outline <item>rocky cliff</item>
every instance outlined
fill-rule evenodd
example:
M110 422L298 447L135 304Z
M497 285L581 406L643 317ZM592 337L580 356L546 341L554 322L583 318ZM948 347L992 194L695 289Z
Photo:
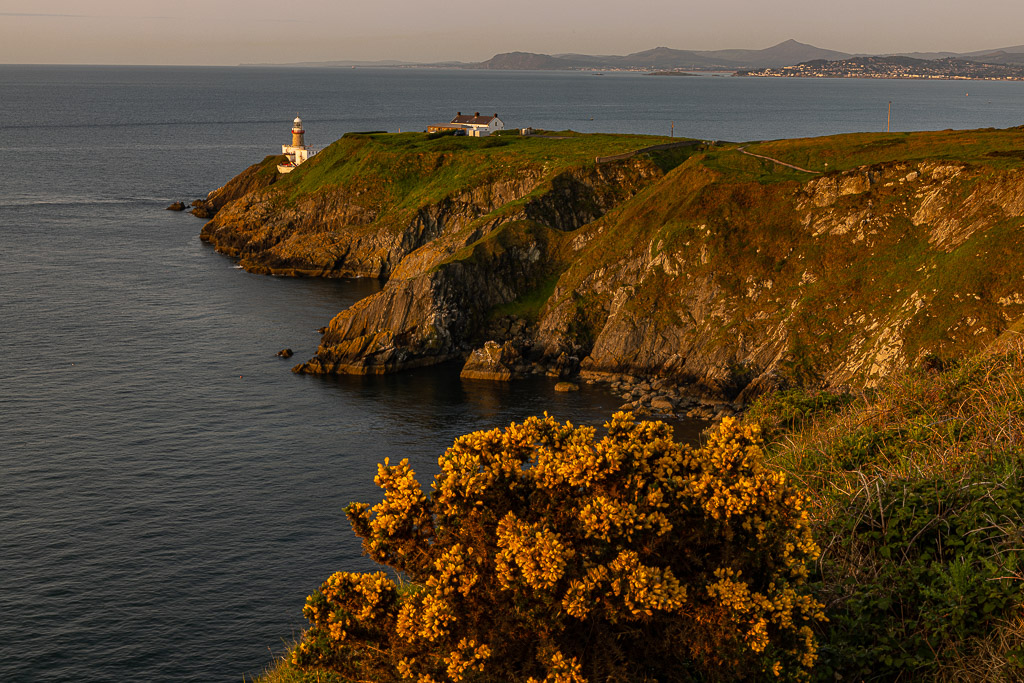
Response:
M895 369L935 355L949 359L991 343L1024 314L1024 129L848 136L744 145L717 144L656 151L601 165L593 159L665 141L624 136L554 136L541 138L435 139L419 134L347 136L288 176L260 185L258 166L219 192L225 201L201 236L254 272L388 278L383 290L340 313L328 326L316 356L295 369L312 373L381 373L473 355L469 376L506 378L529 372L619 380L624 376L657 377L709 398L741 401L767 388L787 384L870 386Z

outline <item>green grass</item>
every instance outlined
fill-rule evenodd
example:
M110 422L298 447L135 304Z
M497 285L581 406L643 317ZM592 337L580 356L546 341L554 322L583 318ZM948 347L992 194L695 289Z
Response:
M614 155L665 142L671 139L657 136L582 134L565 131L553 136L510 136L477 138L462 136L432 136L422 133L349 134L329 146L274 184L274 194L285 207L342 188L347 199L375 217L369 224L349 227L354 231L399 231L409 224L420 209L483 186L518 180L539 184L528 197L500 206L492 218L507 214L544 191L551 179L568 170L591 167L596 157Z
M1004 130L936 131L905 133L862 133L815 138L770 141L748 145L747 149L751 152L775 158L804 168L823 172L840 171L881 163L910 162L927 159L974 163L1001 169L1012 169L1024 167L1024 157L1019 153L1024 147L1024 126Z
M367 184L373 180L388 185L397 184L399 190L409 190L411 185L425 185L420 190L426 198L440 198L458 189L472 186L481 175L500 170L512 172L546 167L553 171L593 162L595 157L613 155L668 141L666 137L652 136L592 134L573 134L565 139L528 136L492 138L476 138L464 136L445 136L433 139L422 133L347 135L316 155L283 180L283 185L298 193L314 192L324 186L345 183Z
M548 276L535 288L521 295L512 302L494 308L491 312L491 318L495 319L510 316L521 318L533 322L538 321L542 309L553 293L561 273Z

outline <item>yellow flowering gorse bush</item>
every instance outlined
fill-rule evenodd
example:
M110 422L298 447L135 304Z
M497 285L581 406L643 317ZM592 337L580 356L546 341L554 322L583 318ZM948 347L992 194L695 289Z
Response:
M806 590L807 564L818 556L801 500L781 475L764 467L758 431L726 419L702 449L676 443L667 425L617 413L599 437L596 428L560 424L548 416L461 437L443 455L429 495L424 493L407 462L381 464L376 481L386 494L378 505L351 504L346 512L368 555L403 576L401 588L382 574L334 574L308 599L304 613L312 625L292 656L299 666L331 668L358 681L512 681L540 683L583 683L610 680L688 680L692 678L802 677L815 661L815 643L810 626L824 615Z

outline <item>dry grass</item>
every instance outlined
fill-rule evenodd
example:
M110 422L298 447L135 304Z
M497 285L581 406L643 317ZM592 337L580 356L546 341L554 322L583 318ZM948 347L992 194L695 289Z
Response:
M351 683L336 673L323 670L301 670L290 663L291 651L294 647L294 644L286 654L282 656L273 663L257 678L253 679L252 683Z
M982 466L1005 476L1019 470L1024 442L1024 342L1018 337L1011 343L1001 342L997 352L982 354L944 372L914 371L895 376L884 387L850 396L849 405L837 412L813 412L785 427L770 422L778 418L778 405L769 402L753 409L751 418L767 423L771 461L807 490L844 499L865 495L885 482L941 476L950 479L969 475ZM857 467L842 467L856 461Z

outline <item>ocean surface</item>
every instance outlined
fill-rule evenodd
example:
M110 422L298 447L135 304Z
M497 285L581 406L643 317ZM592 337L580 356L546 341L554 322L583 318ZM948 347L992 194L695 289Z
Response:
M440 366L388 377L322 378L292 375L290 365L313 355L320 327L339 311L379 288L378 282L271 278L248 274L197 240L202 221L163 209L172 201L199 198L289 140L290 120L300 112L310 145L323 146L352 130L421 130L462 110L499 114L509 127L665 134L721 140L751 140L885 129L887 102L893 101L892 130L1005 127L1024 123L1024 83L940 82L658 77L616 74L360 69L48 67L0 66L0 519L0 681L237 681L257 673L301 631L303 598L333 571L369 569L341 511L352 499L376 503L380 494L372 482L377 461L408 456L424 480L436 471L436 458L457 435L547 411L562 419L599 425L621 401L591 386L578 394L555 394L548 380L503 384L459 381L457 366ZM678 433L692 439L699 425L681 424ZM274 356L284 346L296 350L291 362Z

